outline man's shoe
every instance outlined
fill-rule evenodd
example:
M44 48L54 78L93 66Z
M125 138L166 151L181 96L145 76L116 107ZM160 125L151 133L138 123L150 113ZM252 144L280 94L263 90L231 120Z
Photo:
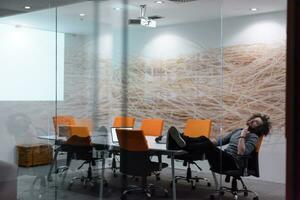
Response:
M179 150L186 146L186 142L185 141L181 136L181 135L177 130L176 128L172 126L172 127L169 128L167 136L167 149L172 150Z

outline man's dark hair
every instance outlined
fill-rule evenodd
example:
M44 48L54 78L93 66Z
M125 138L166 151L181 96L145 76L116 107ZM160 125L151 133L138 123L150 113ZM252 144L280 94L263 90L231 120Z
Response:
M258 117L262 120L263 124L257 128L260 130L256 133L258 136L262 136L262 135L266 136L268 135L270 131L272 126L271 124L270 117L267 115L259 114L261 113L255 113L257 114L253 114L248 120L249 121Z

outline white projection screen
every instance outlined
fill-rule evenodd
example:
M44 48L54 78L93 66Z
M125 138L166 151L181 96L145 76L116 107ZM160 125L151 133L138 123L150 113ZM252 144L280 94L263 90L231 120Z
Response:
M0 24L0 78L1 82L0 87L0 101L56 101L56 90L57 92L57 100L63 100L64 96L64 33L57 33L57 54L56 51L56 33L54 32L22 27L17 27L10 25ZM57 72L56 69L56 54L57 56Z

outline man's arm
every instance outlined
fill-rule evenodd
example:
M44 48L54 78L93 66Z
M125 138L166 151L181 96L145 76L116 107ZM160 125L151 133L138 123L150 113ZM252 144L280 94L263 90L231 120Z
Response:
M219 137L218 139L213 138L212 140L211 138L211 142L217 146L220 146L228 144L232 135L237 131L235 130L228 134L223 137Z
M245 151L245 139L248 134L249 134L248 128L249 127L245 128L241 131L241 133L238 143L238 155L244 155Z
M238 143L238 155L248 155L254 150L256 145L258 141L258 136L255 134L250 134L250 131L249 133L248 128L246 128L242 130ZM248 137L247 140L247 142L245 138Z

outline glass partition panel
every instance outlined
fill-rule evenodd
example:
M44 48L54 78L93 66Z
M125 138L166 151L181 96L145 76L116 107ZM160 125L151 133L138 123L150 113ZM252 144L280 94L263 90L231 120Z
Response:
M162 170L160 176L161 181L158 185L168 189L170 195L175 196L175 188L178 199L184 199L182 193L186 194L192 189L201 187L200 191L194 190L191 198L203 197L205 192L209 198L209 193L214 193L214 189L219 180L217 175L213 178L208 161L203 157L209 149L203 147L210 139L219 137L222 133L223 119L223 95L222 41L221 28L222 23L221 8L221 1L176 1L138 2L130 4L133 10L129 14L128 39L128 113L136 118L137 127L144 128L144 119L157 118L164 120L162 135L173 133L176 138L181 137L185 140L186 146L182 148L186 151L187 155L175 155L175 171L172 170L173 163L172 154L162 155L162 161L168 164L168 168ZM221 155L217 152L212 159L219 162ZM167 141L167 147L176 149L181 147L171 145L171 141ZM157 161L158 158L153 156L152 161ZM150 179L152 183L156 184L155 179ZM217 171L222 167L217 164ZM187 156L199 154L191 158ZM165 187L172 183L173 187ZM174 175L177 180L172 182ZM177 133L183 133L180 137Z
M56 92L56 49L63 50L64 40L63 34L57 37L60 42L58 47L56 47L55 21L55 10L51 9L51 2L46 0L36 3L31 2L9 1L1 1L0 6L0 39L1 84L0 106L1 114L1 125L2 134L0 159L1 177L0 179L1 189L0 199L48 199L49 195L54 197L53 187L47 181L47 174L52 158L52 146L49 141L40 138L52 134L53 128L52 118L55 112ZM64 63L63 54L57 62L58 66ZM62 98L62 93L59 93L57 97Z
M121 191L129 185L146 185L145 179L135 177L148 176L147 183L159 186L155 189L149 187L146 191L146 196L169 196L173 199L188 199L183 194L192 195L190 199L222 194L215 191L221 186L227 186L224 181L227 171L233 167L241 168L238 154L251 153L258 140L249 140L248 135L241 135L241 128L247 128L253 121L247 121L251 115L258 112L269 115L273 124L272 135L264 138L259 154L260 180L247 179L244 183L264 184L268 181L279 183L269 186L284 188L285 150L284 128L285 58L285 1L272 6L262 3L261 8L249 9L250 4L237 2L216 0L185 0L147 1L123 0L101 1L67 0L61 1L47 0L37 2L1 1L0 6L0 50L1 74L0 114L2 135L0 166L9 172L2 178L11 190L9 194L20 199L99 199L120 198ZM137 159L137 149L148 152ZM131 193L134 198L145 198L144 194ZM272 167L277 172L275 176L268 171ZM145 165L154 167L145 173ZM243 141L252 145L242 148ZM133 130L115 130L126 127ZM140 134L139 139L131 138Z
M260 199L285 198L285 155L286 143L284 129L285 131L285 108L286 34L286 1L270 2L266 1L258 3L247 1L242 2L224 1L223 6L223 24L222 28L223 48L223 116L224 120L222 142L229 145L224 147L222 171L226 175L231 175L231 179L227 178L228 183L223 184L226 186L241 189L237 195L249 195L249 198L258 199L258 194ZM234 158L236 166L230 166L225 158L226 154ZM274 197L274 193L270 196L265 194L267 186L271 191L277 190L281 191ZM255 191L257 194L245 190L246 186ZM273 127L269 133L269 122L273 122ZM241 177L244 183L234 177ZM257 113L262 115L253 115Z

